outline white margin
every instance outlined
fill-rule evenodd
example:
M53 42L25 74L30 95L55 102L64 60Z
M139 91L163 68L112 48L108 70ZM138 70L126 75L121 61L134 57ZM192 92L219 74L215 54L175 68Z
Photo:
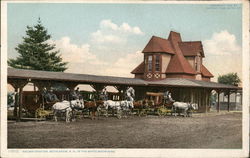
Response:
M7 146L7 106L3 106L6 105L7 105L7 7L6 2L1 2L1 94L0 92L1 98L1 111L0 109L1 115L1 132L0 130L1 138L1 142L0 149L1 153L0 157L4 155L4 152L6 152Z
M250 84L250 78L249 74L250 68L249 61L250 63L249 46L250 42L249 33L250 29L249 31L250 26L249 25L249 1L244 1L243 5L242 22L242 41L243 47L242 45L243 54L243 58L242 62L244 63L242 65L243 77L243 121L242 135L243 141L243 149L246 155L249 156L249 112L250 94L249 96Z

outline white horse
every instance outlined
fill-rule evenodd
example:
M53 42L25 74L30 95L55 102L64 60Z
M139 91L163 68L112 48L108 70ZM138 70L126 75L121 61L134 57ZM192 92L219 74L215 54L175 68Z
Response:
M121 108L120 104L121 106L121 102L120 101L106 100L108 101L104 101L104 105L107 109L108 108L115 110L120 110Z
M125 114L125 117L127 117L127 115L132 111L130 110L134 108L133 102L133 98L132 101L129 101L125 100L120 102L120 104L123 114Z
M70 122L70 117L72 116L70 116L73 110L73 109L77 109L81 108L82 109L84 108L84 104L82 100L76 99L78 100L73 100L69 102L70 101L64 101L55 103L52 107L53 115L54 115L54 119L57 123L57 114L60 113L65 113L66 121L66 122Z
M134 100L130 101L124 100L125 101L120 101L120 104L121 108L125 110L134 108L133 101Z
M114 112L115 110L117 114L117 118L119 118L120 120L121 116L121 109L122 111L121 106L121 101L117 101L107 100L108 101L104 101L104 105L107 109L111 109L113 113L114 116Z
M184 117L189 116L191 116L192 112L190 111L195 110L199 109L198 108L197 104L193 103L176 102L175 103L174 101L172 110L175 114L176 117L176 114L177 110L179 114L180 112L178 111L182 111L182 112L184 115Z

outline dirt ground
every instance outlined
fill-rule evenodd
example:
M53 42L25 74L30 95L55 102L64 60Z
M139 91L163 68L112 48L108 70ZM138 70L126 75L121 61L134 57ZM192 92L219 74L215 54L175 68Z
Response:
M76 122L66 123L62 121L57 122L49 121L44 121L36 122L32 121L26 122L20 122L8 121L8 148L227 148L242 148L242 114L230 112L231 113L214 114L216 113L202 114L195 114L192 118L188 118L169 116L162 117L154 116L141 117L135 116L127 118L118 119L113 117L106 118L102 117L97 120L83 119L78 119Z

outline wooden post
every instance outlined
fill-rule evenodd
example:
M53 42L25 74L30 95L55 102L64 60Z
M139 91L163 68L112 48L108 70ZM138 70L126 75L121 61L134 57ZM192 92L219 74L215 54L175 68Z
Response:
M13 114L16 119L17 117L17 109L19 101L18 100L18 88L17 87L13 88L15 89L15 101L14 112L13 110L14 114Z
M126 86L113 86L118 90L119 94L119 100L124 100L124 95L127 88ZM121 91L122 91L122 92L121 93Z
M222 102L224 103L225 101L225 92L223 92Z
M205 113L207 113L207 94L205 88L203 92L203 93L205 97L203 98L205 105Z
M242 90L240 93L240 104L242 107L242 97L243 99L242 94Z
M217 112L220 112L220 91L219 90L217 91L218 95L218 99L217 108Z
M21 88L23 87L19 88L19 106L18 117L18 121L21 121L22 115L22 109L23 107L22 102L22 98L23 94L22 96L23 88Z
M194 94L193 90L195 89L191 88L193 89L190 89L190 100L193 104L194 102Z
M89 85L94 89L95 89L96 92L98 96L97 96L99 100L99 97L101 92L106 86L102 84L91 84L93 85Z
M230 90L228 90L228 104L227 102L228 106L228 113L230 110Z
M237 89L235 92L235 108L237 105Z
M207 96L207 104L209 108L208 111L209 112L211 107L210 102L211 102L210 99L211 101L210 95L211 97L211 91L213 90L209 89L208 89L206 94Z
M16 121L20 121L22 116L22 94L23 88L29 81L29 79L8 79L8 83L12 85L15 89L16 92L18 92L18 94L15 94L19 96L19 100L18 98L19 102L18 105L19 109L17 113L17 111L15 112L16 114ZM17 97L14 99L16 99L15 101L17 102ZM15 106L16 110L17 108L17 104Z

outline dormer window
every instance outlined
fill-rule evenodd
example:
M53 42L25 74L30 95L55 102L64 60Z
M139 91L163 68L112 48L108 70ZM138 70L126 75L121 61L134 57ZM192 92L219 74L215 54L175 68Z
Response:
M152 70L152 55L148 56L148 71L151 72Z
M155 59L155 71L159 72L160 70L160 56L158 54Z

